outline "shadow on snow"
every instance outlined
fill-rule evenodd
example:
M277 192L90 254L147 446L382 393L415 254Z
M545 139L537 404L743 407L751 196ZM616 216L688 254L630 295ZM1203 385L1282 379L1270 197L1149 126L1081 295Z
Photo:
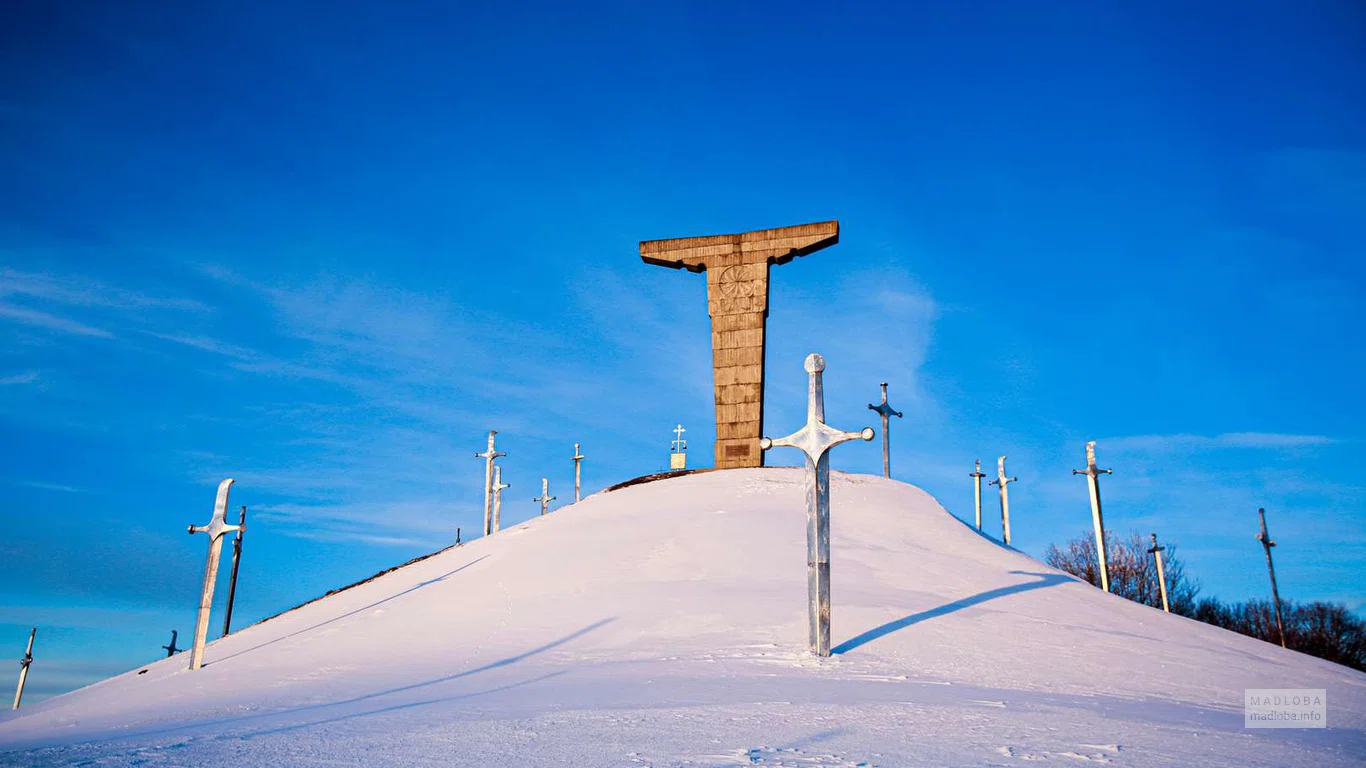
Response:
M1075 580L1073 577L1063 574L1047 574L1019 571L1011 571L1011 573L1035 577L1038 581L1030 581L985 591L926 611L909 615L874 628L843 642L831 650L832 655L843 654L856 649L868 643L922 621L939 617L995 599L1009 595L1053 586Z

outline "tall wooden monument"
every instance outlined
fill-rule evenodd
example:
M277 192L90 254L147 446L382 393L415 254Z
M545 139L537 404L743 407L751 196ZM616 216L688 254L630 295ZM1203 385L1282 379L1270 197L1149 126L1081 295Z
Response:
M765 328L768 309L768 280L769 264L783 264L839 242L838 220L735 234L647 241L639 243L639 253L646 263L707 274L708 309L712 322L712 337L716 426L715 463L716 468L758 467L763 465L763 454L759 447L763 415Z

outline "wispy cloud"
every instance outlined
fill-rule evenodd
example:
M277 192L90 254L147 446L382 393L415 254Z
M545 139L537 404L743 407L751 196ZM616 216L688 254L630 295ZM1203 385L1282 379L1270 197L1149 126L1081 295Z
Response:
M36 371L27 371L21 373L0 377L0 386L29 384L37 382L41 375Z
M169 334L160 332L144 330L145 335L165 341L240 360L257 360L260 356L247 348L235 345L206 336Z
M80 336L106 339L113 338L114 334L106 330L54 315L6 303L0 303L0 317L27 325Z
M69 493L85 493L84 489L71 486L40 481L24 481L19 484L24 486L37 489Z
M333 504L280 504L267 506L254 513L255 519L272 524L284 536L322 541L352 541L393 546L427 545L453 537L454 528L451 504L447 499L381 503Z
M81 276L59 276L0 268L0 296L21 296L71 306L113 309L140 309L161 308L200 311L208 310L207 306L196 300L185 298L163 298L132 291Z
M1272 450L1302 448L1334 444L1337 439L1327 436L1277 433L1237 432L1208 436L1189 434L1149 435L1109 438L1099 441L1109 450L1122 451L1171 452L1201 450L1242 449Z

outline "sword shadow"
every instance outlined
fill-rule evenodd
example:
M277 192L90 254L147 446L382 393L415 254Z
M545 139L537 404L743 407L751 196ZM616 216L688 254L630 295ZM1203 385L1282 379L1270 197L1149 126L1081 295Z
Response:
M383 599L296 631L213 661L212 663L221 663L228 660L270 645L319 628L368 610L406 595L426 586L443 581L447 578L486 559L489 555L485 555L437 577L419 583L400 592ZM208 661L203 666L211 666ZM238 633L246 631L249 627Z
M1011 571L1010 573L1037 577L1037 581L1025 582L982 592L929 610L909 615L874 628L843 642L831 650L832 655L844 654L873 641L922 621L936 618L998 598L1017 593L1054 586L1076 580L1072 576L1064 574L1048 574L1018 571Z
M339 701L306 705L269 714L286 715L354 704L392 695L423 689L477 675L484 672L509 666L569 643L615 621L615 617L605 618L562 637L535 648L468 670L425 681L362 695ZM403 709L494 692L558 676L565 671L559 671L526 681L475 693L395 705L368 712L346 714L333 719L342 720L386 711ZM281 731L324 723L332 720L314 722L275 729Z

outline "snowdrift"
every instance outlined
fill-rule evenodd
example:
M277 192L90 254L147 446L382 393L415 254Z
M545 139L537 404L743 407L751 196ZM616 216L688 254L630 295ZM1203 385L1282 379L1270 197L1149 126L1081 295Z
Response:
M832 486L833 657L823 661L806 655L804 500L801 469L768 468L696 474L621 488L419 561L210 643L202 671L189 672L181 655L0 717L0 765L201 765L1011 765L1026 761L1136 765L1360 765L1366 757L1366 675L1102 593L966 527L918 488L877 477L833 473ZM1243 701L1246 688L1326 688L1329 729L1244 730Z

